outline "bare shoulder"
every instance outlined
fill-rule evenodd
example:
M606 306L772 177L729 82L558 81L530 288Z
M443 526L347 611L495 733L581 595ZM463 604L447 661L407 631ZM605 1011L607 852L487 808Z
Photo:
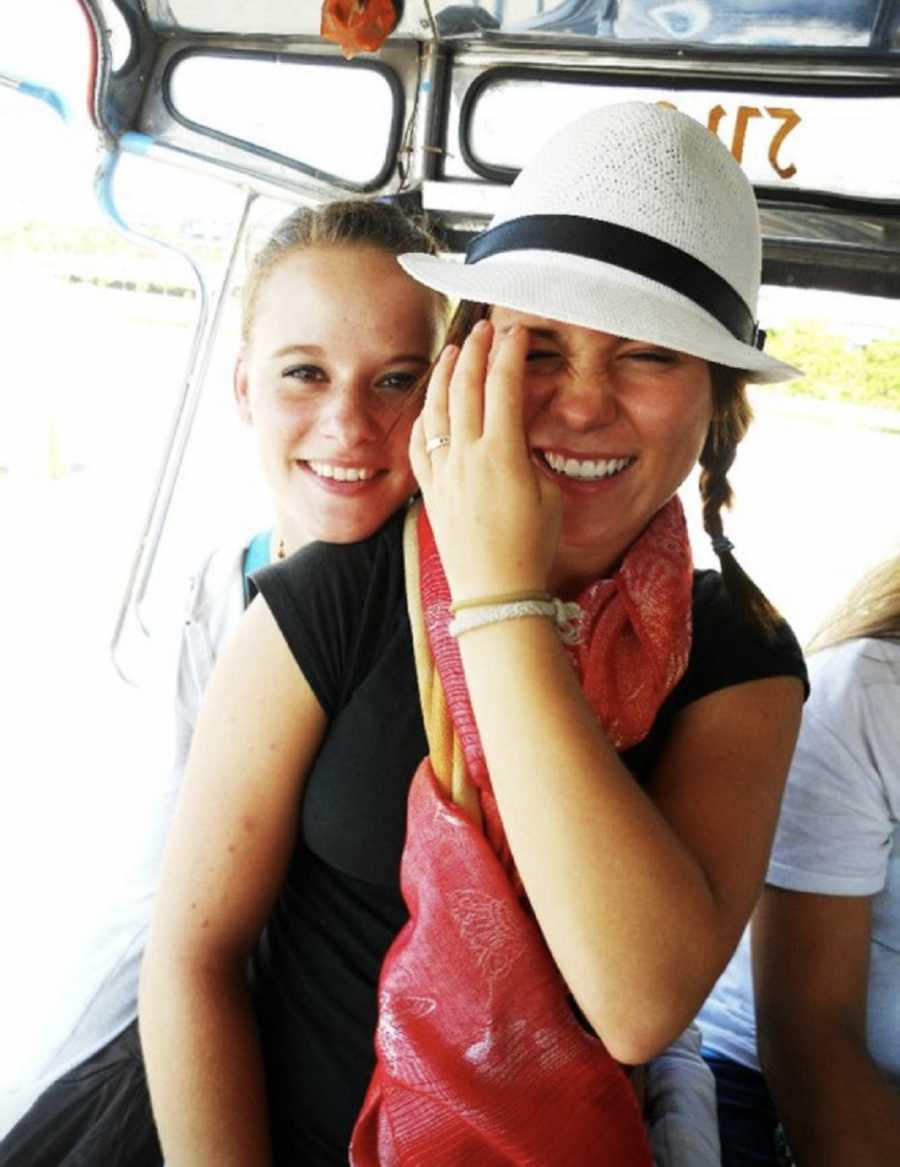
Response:
M720 689L686 706L674 719L671 732L647 787L655 804L704 871L716 897L733 919L736 941L761 886L775 828L779 806L800 723L804 692L802 680L789 675L754 680Z
M268 605L262 597L258 596L228 637L214 667L204 701L204 707L235 704L235 715L248 701L256 712L269 716L296 701L302 701L309 687Z

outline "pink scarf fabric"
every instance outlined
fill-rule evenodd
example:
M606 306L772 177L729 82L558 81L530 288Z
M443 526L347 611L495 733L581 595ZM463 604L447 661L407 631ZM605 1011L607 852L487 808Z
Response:
M409 797L407 838L401 865L401 886L411 916L386 955L380 982L375 1071L352 1138L350 1156L353 1167L432 1167L533 1165L537 1167L653 1167L638 1103L624 1071L573 1016L566 988L522 892L493 794L456 642L448 633L450 594L424 508L418 513L418 561L422 613L437 678L424 678L418 654L420 688L431 753L414 775ZM578 600L585 612L580 643L567 647L587 698L617 751L630 747L648 734L661 704L686 669L691 637L692 565L681 503L671 499L630 549L613 578L592 583ZM464 788L467 781L478 793L474 802Z

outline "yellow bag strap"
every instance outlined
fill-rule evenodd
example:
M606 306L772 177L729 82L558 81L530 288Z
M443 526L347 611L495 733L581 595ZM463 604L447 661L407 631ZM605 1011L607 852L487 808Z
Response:
M403 537L404 566L408 612L411 628L417 680L426 735L432 768L439 784L448 798L467 813L470 819L481 828L483 822L477 788L470 782L460 741L453 725L443 688L430 650L421 602L417 522L422 505L420 501L409 508L405 519Z

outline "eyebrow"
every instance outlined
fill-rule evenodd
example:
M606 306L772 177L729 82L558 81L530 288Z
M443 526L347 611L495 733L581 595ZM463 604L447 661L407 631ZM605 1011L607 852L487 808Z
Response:
M324 351L321 346L310 344L295 344L282 347L272 355L277 358L297 353L304 353L315 356L321 357Z
M430 363L430 358L420 353L411 353L409 354L399 354L390 358L390 363L396 362L399 363L421 363L426 364Z
M558 341L561 339L560 334L555 329L542 327L523 325L530 335L538 339L544 339Z
M279 349L273 354L273 358L280 358L291 355L304 354L321 359L325 356L325 351L321 346L313 344L292 344ZM390 356L383 364L396 363L413 363L426 364L430 363L430 358L422 353L403 353Z

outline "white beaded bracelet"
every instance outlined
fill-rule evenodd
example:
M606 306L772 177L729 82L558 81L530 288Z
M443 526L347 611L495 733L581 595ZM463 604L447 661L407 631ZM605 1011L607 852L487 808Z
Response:
M448 626L448 633L456 638L472 630L492 624L523 617L536 616L552 619L561 638L565 643L574 644L578 642L583 611L577 603L562 601L552 597L546 600L524 600L466 608L458 612Z

